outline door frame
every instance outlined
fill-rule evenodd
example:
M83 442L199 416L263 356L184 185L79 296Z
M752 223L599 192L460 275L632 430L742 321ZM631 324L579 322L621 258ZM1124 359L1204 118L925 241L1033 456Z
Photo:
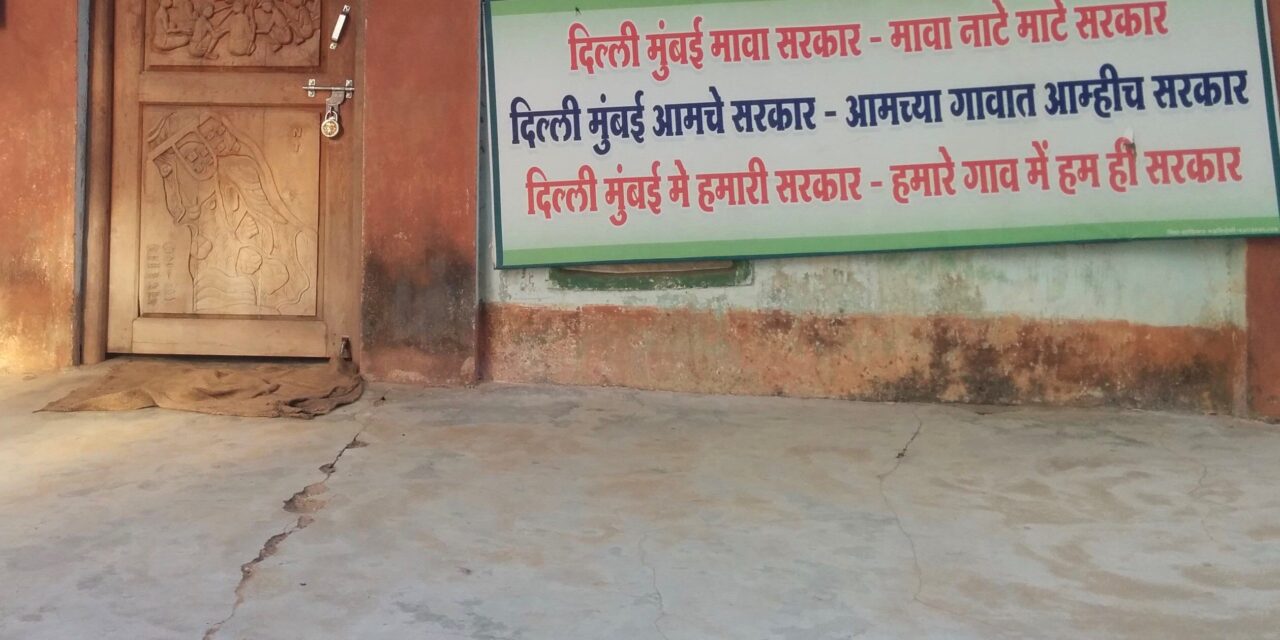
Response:
M80 359L83 364L98 364L109 357L108 332L110 290L112 179L116 49L115 45L117 0L90 0L89 95L86 113L79 114L88 127L87 172L85 179L85 232L81 265L84 284L78 330L81 335ZM350 169L353 207L346 251L349 257L345 262L353 271L347 278L350 289L339 318L325 318L340 328L340 335L329 341L330 356L339 353L343 337L348 341L352 357L359 363L363 350L361 325L363 316L363 200L365 49L364 13L369 5L365 2L351 2L360 8L355 17L358 28L348 29L348 38L356 48L354 77L357 89L356 98L350 105L353 125L343 135L353 137L353 165ZM325 24L319 37L324 38L328 30Z

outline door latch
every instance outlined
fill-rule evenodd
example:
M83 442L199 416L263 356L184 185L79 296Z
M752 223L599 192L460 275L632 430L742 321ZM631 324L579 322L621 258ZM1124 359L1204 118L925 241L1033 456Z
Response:
M326 110L321 125L321 132L326 138L333 139L338 137L341 133L342 129L340 117L340 108L346 100L354 98L355 90L354 80L348 79L343 86L318 86L316 79L310 79L307 85L302 88L307 91L308 97L317 97L317 92L329 90L330 94L326 101Z

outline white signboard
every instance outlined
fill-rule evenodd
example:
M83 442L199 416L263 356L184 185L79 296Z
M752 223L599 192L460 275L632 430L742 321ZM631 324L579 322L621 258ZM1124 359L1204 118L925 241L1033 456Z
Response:
M1132 2L1089 0L792 0L678 2L674 0L491 0L488 27L499 259L501 267L708 258L808 255L870 251L1149 238L1269 235L1280 233L1272 57L1263 0L1167 0Z

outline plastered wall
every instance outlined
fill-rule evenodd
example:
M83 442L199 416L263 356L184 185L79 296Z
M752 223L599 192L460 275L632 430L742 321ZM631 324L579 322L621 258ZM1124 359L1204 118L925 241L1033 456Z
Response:
M718 312L733 310L775 311L801 315L954 316L972 318L1012 316L1035 320L1118 321L1163 327L1187 326L1209 328L1245 325L1245 243L1239 240L1190 240L1091 245L1056 245L1002 249L906 253L755 261L751 281L740 286L712 289L613 292L557 288L547 270L489 271L483 285L486 302L567 307L590 305L621 305Z
M6 85L0 93L0 214L0 371L11 373L45 372L72 364L73 330L74 243L76 123L76 3L71 1L8 0L4 27L0 29L0 80Z

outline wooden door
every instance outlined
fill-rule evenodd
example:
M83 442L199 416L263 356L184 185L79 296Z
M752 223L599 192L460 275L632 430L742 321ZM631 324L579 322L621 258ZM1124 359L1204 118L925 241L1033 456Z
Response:
M319 133L329 91L309 97L303 88L312 78L322 85L340 85L355 77L361 2L337 0L117 0L108 347L118 353L324 357L358 329L359 218L357 208L359 92L340 108L344 133L331 141ZM330 48L330 35L345 3L354 7L336 50Z

